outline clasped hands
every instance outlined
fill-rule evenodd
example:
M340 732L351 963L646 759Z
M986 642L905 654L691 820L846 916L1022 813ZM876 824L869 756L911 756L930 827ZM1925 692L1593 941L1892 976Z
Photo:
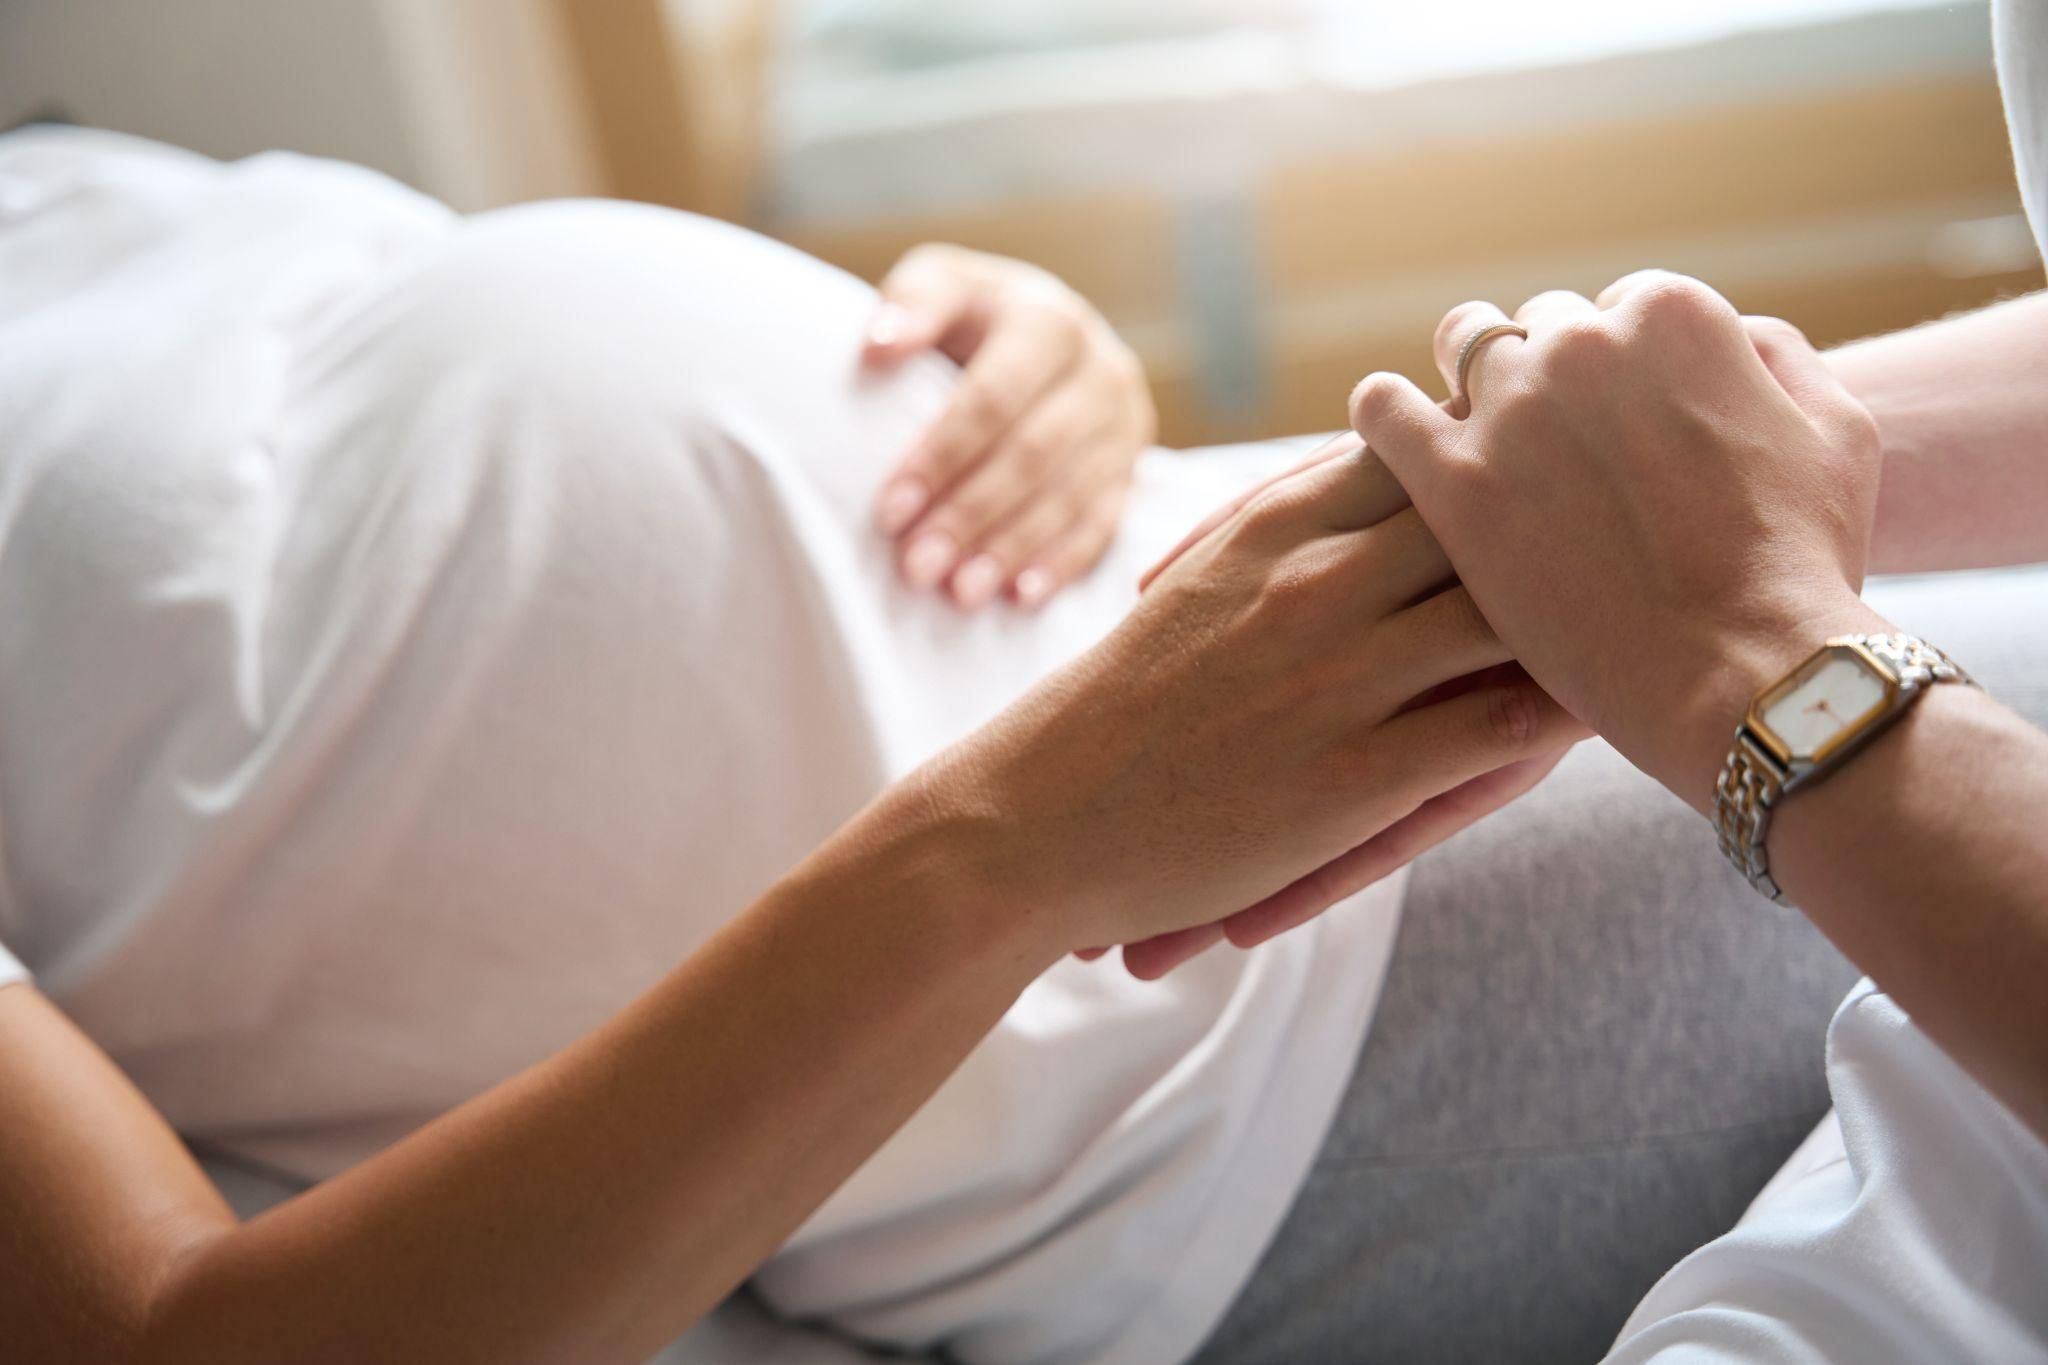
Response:
M1109 637L925 773L925 795L983 838L981 869L1017 914L1032 915L1050 949L1121 943L1129 970L1153 978L1224 938L1245 947L1302 922L1532 787L1572 743L1595 731L1677 795L1703 809L1740 710L1754 689L1825 636L1877 621L1857 599L1875 506L1880 449L1874 423L1788 323L1746 317L1696 280L1651 271L1621 279L1594 299L1560 291L1532 297L1513 316L1528 334L1490 336L1470 357L1467 401L1440 406L1399 375L1369 375L1351 396L1355 440L1341 440L1220 509L1149 573L1139 605ZM1453 309L1436 333L1436 359L1450 381L1463 340L1506 315L1480 302Z

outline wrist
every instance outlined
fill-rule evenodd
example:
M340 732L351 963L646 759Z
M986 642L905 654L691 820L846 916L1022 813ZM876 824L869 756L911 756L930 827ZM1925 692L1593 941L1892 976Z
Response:
M1073 948L1052 900L1033 895L1020 874L1023 864L1017 837L994 802L981 799L947 753L911 773L880 795L794 872L791 879L837 887L839 895L855 894L897 926L922 934L949 962L1017 973L1020 988Z
M1712 813L1715 783L1752 699L1805 660L1828 639L1845 634L1889 631L1893 627L1843 583L1807 591L1786 593L1735 618L1709 636L1674 691L1671 718L1648 761L1640 766L1702 814Z

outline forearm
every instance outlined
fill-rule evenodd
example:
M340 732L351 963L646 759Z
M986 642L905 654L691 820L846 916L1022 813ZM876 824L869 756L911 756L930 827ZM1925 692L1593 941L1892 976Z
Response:
M1978 689L1941 683L1837 772L1794 791L1777 804L1768 835L1770 869L1792 903L1915 1018L1928 1034L2035 1131L2048 1138L2048 913L2048 738ZM1751 636L1727 636L1716 651L1724 667L1705 675L1680 727L1686 747L1648 755L1652 773L1703 814L1712 815L1714 778L1750 698L1798 664L1821 640L1841 633L1889 633L1897 627L1840 588L1801 614L1775 619Z
M1770 835L1772 866L1792 901L1913 1016L1917 1024L2039 1135L2048 1135L2048 902L2048 737L1976 689L1937 685L1910 715L1836 776L1784 802Z
M1877 419L1885 451L1870 571L1893 572L1992 566L2048 559L2048 398L2040 384L2048 369L2048 293L2035 294L1977 312L1839 348L1826 357L1831 369Z
M965 909L984 894L942 838L889 810L860 819L615 1021L569 1050L443 1118L390 1151L198 1249L164 1291L144 1360L641 1361L727 1294L924 1101L1059 950L1021 914L1011 926Z

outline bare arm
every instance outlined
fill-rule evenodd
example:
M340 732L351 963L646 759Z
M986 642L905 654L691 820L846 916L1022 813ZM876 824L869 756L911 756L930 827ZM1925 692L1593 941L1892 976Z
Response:
M1784 803L1771 831L1772 864L1792 900L1848 955L1894 996L1923 1029L2039 1135L2048 1136L2048 848L2048 737L1977 690L1942 685L1841 773Z
M1583 732L1524 677L1498 677L1507 658L1390 474L1355 450L1273 484L1165 573L1116 632L978 732L890 791L636 1003L588 1037L325 1184L243 1225L225 1208L159 1116L70 1023L32 988L0 988L0 1340L12 1360L212 1362L639 1362L681 1331L751 1272L927 1098L1041 969L1085 943L1136 943L1125 963L1141 971L1146 939L1212 923L1308 877L1325 905L1387 869L1373 836L1402 830L1404 858L1477 816L1469 810L1413 839L1415 815L1486 774L1560 750Z
M2037 293L1973 313L1839 348L1825 357L1836 377L1876 418L1885 451L1869 570L1879 573L1995 566L2048 560L2048 293Z
M729 1292L936 1087L1052 955L1032 917L980 915L963 860L890 835L869 848L829 847L621 1016L563 1053L448 1115L385 1153L246 1225L238 1225L160 1119L105 1058L31 988L0 989L0 1258L0 1324L23 1360L637 1361L646 1358Z
M1940 687L1900 726L1840 776L1787 803L1772 835L1773 859L1793 900L1850 956L1886 987L1930 1034L2038 1132L2048 1136L2048 999L2039 988L2048 958L2048 849L2048 738L1979 692ZM1884 455L1869 566L1879 572L1990 566L2048 560L2048 293L2037 293L1976 312L1839 348L1825 357L1830 369L1876 419ZM1844 628L1889 630L1873 618Z

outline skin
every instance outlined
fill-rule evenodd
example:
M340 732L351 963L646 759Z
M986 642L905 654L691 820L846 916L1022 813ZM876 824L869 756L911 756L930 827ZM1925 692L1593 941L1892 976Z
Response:
M657 985L593 1034L328 1182L245 1224L227 1211L169 1128L107 1058L31 986L0 988L0 1275L0 1337L20 1359L128 1362L640 1362L731 1291L921 1105L1040 971L1080 944L1141 941L1215 921L1332 867L1479 776L1551 755L1583 733L1544 693L1514 671L1430 533L1379 466L1353 454L1272 484L1164 572L1121 627L988 725L892 788Z
M1537 683L1645 771L1704 814L1734 730L1750 699L1834 635L1896 628L1857 598L1888 469L1885 431L1839 379L1890 370L1868 354L1831 369L1789 325L1748 320L1698 281L1649 271L1617 282L1593 302L1567 292L1537 296L1516 313L1531 335L1488 340L1470 367L1471 414L1455 418L1399 376L1370 375L1353 395L1353 424L1404 483L1485 615ZM2048 847L2038 837L2048 812L2048 738L1975 689L1939 687L1844 769L1785 800L1770 835L1772 868L1793 901L2025 1124L2048 1137L2048 927ZM2039 497L2039 456L1993 438L1996 453L1972 457L1981 466L2032 459L2034 468L1979 497ZM1939 559L1962 544L1965 496L1951 490L1920 553ZM1438 332L1440 361L1500 310L1480 302L1452 311ZM2024 516L1999 516L2021 552L2047 509L2037 499ZM1910 461L1930 429L1907 422L1895 446ZM1924 416L1926 381L1915 379L1897 411ZM1914 547L1893 514L1892 549L1907 561ZM1897 481L1906 488L1926 471L1909 462ZM2006 372L2011 387L2028 393L2032 379Z
M2048 293L2038 293L1982 310L1836 349L1825 356L1830 369L1877 421L1884 455L1868 569L1880 574L2048 561L2048 458L2048 404L2040 399L2039 376L2048 372Z
M1560 751L1504 765L1437 795L1365 843L1267 897L1216 922L1180 930L1124 946L1125 967L1141 979L1156 979L1224 940L1239 948L1250 948L1317 917L1324 909L1406 865L1421 853L1534 788L1564 755ZM1355 433L1344 432L1315 449L1298 464L1248 488L1207 516L1142 576L1139 590L1146 591L1181 557L1238 516L1269 489L1305 471L1332 464L1356 463L1387 510L1410 506L1405 491ZM1436 695L1449 695L1453 690L1521 676L1519 666L1509 665L1445 684ZM1091 961L1109 950L1091 947L1076 954Z
M1091 304L1052 275L1028 264L952 246L928 245L911 250L886 276L862 360L868 367L884 371L921 350L937 349L965 368L944 410L904 454L876 496L876 524L896 542L901 575L913 588L943 590L961 609L977 610L1003 597L1033 610L1100 560L1116 532L1137 460L1156 435L1156 414L1140 361Z

